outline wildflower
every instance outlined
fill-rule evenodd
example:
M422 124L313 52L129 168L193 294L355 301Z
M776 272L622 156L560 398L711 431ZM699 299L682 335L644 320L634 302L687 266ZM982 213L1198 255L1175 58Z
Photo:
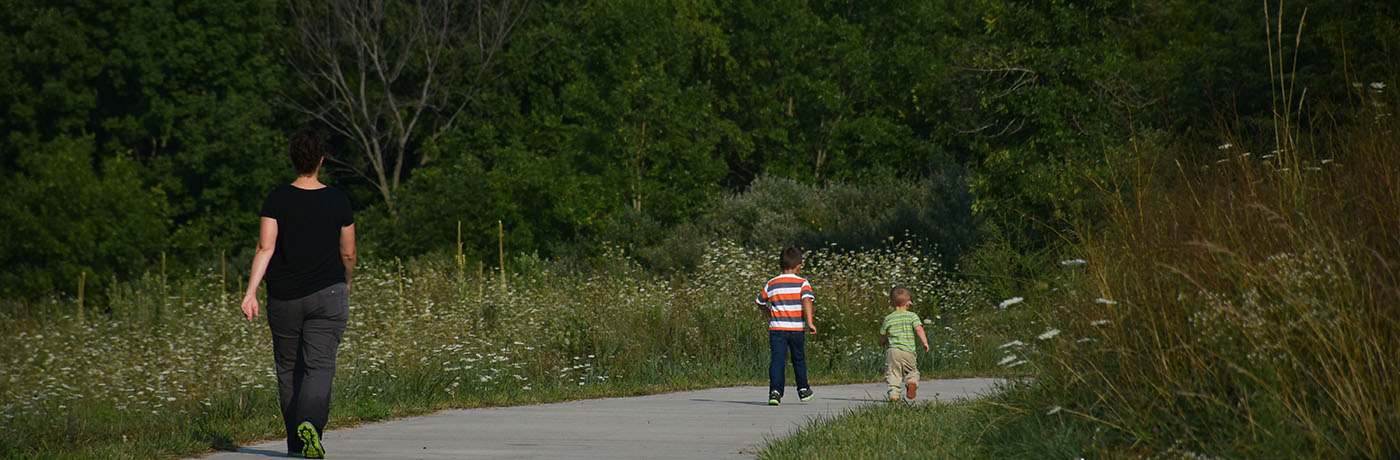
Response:
M1073 266L1082 265L1088 263L1083 259L1076 258L1074 259L1069 259L1060 261L1061 266Z
M999 306L1003 309L1016 304L1021 303L1024 299L1021 297L1014 297L1005 300L1001 302Z
M1217 147L1219 150L1224 150L1229 149L1233 147L1233 144L1229 143L1225 143L1220 145Z
M1057 329L1052 328L1041 334L1037 338L1041 340L1047 340L1053 338L1061 332Z
M1118 302L1109 299L1103 298L1099 297L1101 298L1097 298L1093 301L1096 303L1108 305L1116 305Z
M1371 88L1378 91L1383 90L1386 86L1386 84L1382 82L1372 82L1370 85Z
M997 363L1000 365L1006 365L1006 364L1016 360L1018 357L1013 354L1009 354Z
M1025 345L1020 341L1018 340L1014 340L1010 342L1008 342L997 347L999 349L1003 349L1008 347Z
M1110 320L1102 319L1098 320L1092 321L1090 323L1091 326L1100 326L1108 324L1111 322Z
M931 320L926 318L922 320L923 324L931 324L934 322Z

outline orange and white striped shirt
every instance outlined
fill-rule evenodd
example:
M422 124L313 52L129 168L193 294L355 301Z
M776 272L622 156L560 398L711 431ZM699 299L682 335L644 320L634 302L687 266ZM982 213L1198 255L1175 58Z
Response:
M795 274L782 274L769 280L756 299L757 303L761 305L768 305L770 313L770 319L769 330L784 331L803 331L805 327L803 299L814 299L813 291L807 280Z

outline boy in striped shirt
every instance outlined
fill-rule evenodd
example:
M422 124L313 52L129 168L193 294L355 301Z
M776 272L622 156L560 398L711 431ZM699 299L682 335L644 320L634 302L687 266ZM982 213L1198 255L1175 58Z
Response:
M916 334L922 344L924 352L928 353L929 347L921 321L917 314L909 310L911 294L908 288L897 286L890 291L890 302L895 311L884 317L880 330L881 344L887 347L885 351L886 370L885 375L888 386L887 396L892 403L900 401L902 386L907 387L906 395L910 400L915 398L919 378L913 340Z
M767 282L756 299L761 308L766 308L769 315L770 366L769 371L770 382L769 405L780 405L783 394L787 357L791 356L799 399L804 402L811 400L814 395L808 384L804 347L804 330L812 335L818 333L813 321L813 304L814 296L810 284L798 274L802 265L802 255L796 248L788 247L780 255L779 266L782 273Z

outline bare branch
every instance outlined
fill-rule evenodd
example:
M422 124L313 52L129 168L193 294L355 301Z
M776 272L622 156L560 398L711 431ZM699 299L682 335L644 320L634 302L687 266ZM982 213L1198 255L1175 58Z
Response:
M495 75L497 58L512 34L524 20L531 0L474 0L472 6L460 6L455 0L286 0L295 40L285 45L285 56L303 91L299 96L283 95L285 105L304 114L350 140L360 159L336 158L332 161L373 184L380 192L391 213L395 213L393 196L406 172L405 159L415 155L419 166L430 161L430 153L422 147L433 143L452 128L487 83L486 76Z

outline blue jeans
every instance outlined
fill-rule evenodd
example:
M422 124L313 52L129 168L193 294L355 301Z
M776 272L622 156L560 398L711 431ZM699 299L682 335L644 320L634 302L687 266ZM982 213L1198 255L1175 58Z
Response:
M779 331L769 330L770 353L770 365L769 369L770 385L770 391L777 391L781 398L785 382L785 370L787 358L790 354L794 370L795 382L798 389L809 388L807 378L807 371L804 348L805 340L804 331Z

